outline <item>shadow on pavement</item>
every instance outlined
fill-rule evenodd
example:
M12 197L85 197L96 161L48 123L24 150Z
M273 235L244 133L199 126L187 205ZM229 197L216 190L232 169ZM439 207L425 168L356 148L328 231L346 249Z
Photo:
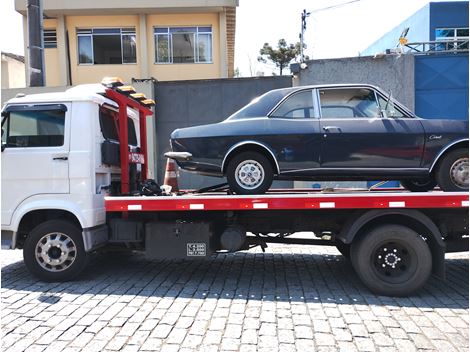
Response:
M174 260L170 261L147 261L141 253L95 255L91 260L85 272L74 281L62 283L46 283L39 281L30 275L22 260L2 268L2 288L42 293L38 300L52 304L60 301L60 293L98 295L128 295L202 299L229 299L323 303L366 305L373 304L406 307L468 309L468 259L446 259L447 279L431 278L424 288L411 297L399 298L372 295L359 280L353 270L349 261L338 255L302 253L266 253L240 252L233 254L220 254L213 258L199 261Z

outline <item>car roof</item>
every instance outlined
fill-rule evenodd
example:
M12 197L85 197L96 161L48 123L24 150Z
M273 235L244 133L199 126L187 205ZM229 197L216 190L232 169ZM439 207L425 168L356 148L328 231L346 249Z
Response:
M381 92L384 92L380 88L376 86L371 84L359 83L341 83L337 84L325 84L307 85L284 88L276 89L274 90L279 91L291 91L291 92L299 90L307 89L311 89L334 88L371 88Z

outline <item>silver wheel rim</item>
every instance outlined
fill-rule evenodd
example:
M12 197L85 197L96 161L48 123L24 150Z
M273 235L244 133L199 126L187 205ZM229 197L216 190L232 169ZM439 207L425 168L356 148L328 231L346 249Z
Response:
M265 176L264 169L260 163L254 160L245 160L238 165L235 171L235 177L237 184L241 187L245 189L254 189L258 187L264 180Z
M35 249L35 256L38 263L45 270L52 272L58 272L63 271L70 267L76 259L77 251L74 241L66 234L58 232L52 232L54 233L49 233L43 236L38 242Z
M452 165L450 169L450 176L453 184L460 188L464 189L468 189L469 183L469 158L460 158L455 161Z

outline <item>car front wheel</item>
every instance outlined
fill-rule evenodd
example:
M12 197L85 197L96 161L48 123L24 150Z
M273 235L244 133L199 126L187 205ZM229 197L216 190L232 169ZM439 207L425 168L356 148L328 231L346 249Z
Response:
M468 150L464 149L458 149L448 153L440 163L437 172L437 178L439 185L443 191L451 192L454 191L468 191L469 187L469 163Z
M263 194L269 189L272 183L274 175L272 166L268 159L262 154L255 152L244 152L235 156L228 164L226 176L231 190L238 194Z

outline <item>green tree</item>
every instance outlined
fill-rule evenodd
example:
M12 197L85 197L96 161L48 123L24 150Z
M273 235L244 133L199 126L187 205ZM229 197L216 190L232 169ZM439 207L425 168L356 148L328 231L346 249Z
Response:
M289 64L300 55L301 51L299 41L295 44L287 44L286 39L280 39L278 42L277 49L274 49L269 43L265 43L260 50L260 55L257 60L263 63L267 63L268 60L273 62L279 69L279 74L282 75L284 68L288 67ZM304 48L306 47L304 43Z

